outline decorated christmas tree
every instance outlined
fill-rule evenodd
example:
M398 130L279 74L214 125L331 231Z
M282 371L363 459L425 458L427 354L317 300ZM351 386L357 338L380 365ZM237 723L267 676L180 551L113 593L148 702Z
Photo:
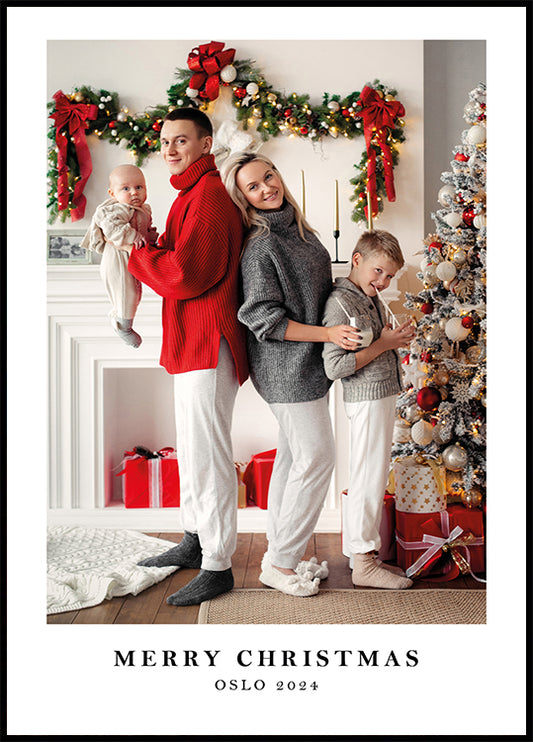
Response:
M431 215L436 230L424 239L423 256L417 276L423 285L417 294L406 294L405 308L422 317L417 321L417 336L403 357L404 390L399 396L392 458L414 456L420 463L432 460L444 466L448 502L460 501L469 508L481 506L484 497L486 481L486 302L486 86L481 83L469 93L463 116L469 127L461 134L461 144L454 148L450 171L442 173L441 180L444 184L438 192L439 209Z

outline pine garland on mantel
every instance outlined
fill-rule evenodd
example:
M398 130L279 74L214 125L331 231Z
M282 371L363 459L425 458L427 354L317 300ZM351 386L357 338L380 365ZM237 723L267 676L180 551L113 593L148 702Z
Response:
M350 200L354 202L351 218L354 222L367 221L368 205L367 190L371 192L373 217L383 210L383 196L392 202L395 198L391 172L399 160L398 144L404 141L404 106L395 99L396 90L376 80L347 95L324 93L322 102L314 106L309 103L309 95L294 93L287 95L273 87L251 60L234 60L235 49L225 49L220 41L195 47L188 55L188 68L175 70L176 81L167 91L167 103L147 108L142 114L132 114L120 104L118 93L103 89L97 90L87 85L76 87L68 97L59 90L48 104L49 116L54 122L47 135L51 142L48 152L48 197L49 223L70 218L74 221L83 217L85 201L82 191L92 169L85 137L91 134L130 151L139 167L152 153L160 150L159 133L165 115L174 108L192 106L208 112L211 104L218 97L221 87L232 87L231 101L236 110L236 117L244 129L254 126L263 141L282 135L319 142L327 137L352 139L364 134L367 146L354 168L359 172L349 181L354 186Z

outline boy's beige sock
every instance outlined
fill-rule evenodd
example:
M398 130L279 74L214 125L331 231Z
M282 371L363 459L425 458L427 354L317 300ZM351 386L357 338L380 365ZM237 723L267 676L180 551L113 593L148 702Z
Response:
M382 561L376 556L375 559L376 563L381 567L388 570L393 573L405 577L405 571L400 567L396 565L388 564Z
M411 587L413 581L408 578L400 576L386 569L375 561L375 556L372 552L368 554L353 554L353 563L352 580L353 584L357 586L393 589L405 589Z

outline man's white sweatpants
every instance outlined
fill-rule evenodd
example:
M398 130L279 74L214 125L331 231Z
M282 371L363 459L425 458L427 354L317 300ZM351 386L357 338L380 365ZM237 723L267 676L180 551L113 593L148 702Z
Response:
M232 451L231 426L235 399L239 386L234 362L227 340L221 338L217 368L175 374L174 379L174 391L177 441L176 446L180 480L180 503L184 529L198 534L202 550L202 569L220 571L231 568L231 559L236 547L237 519L237 478Z
M380 549L381 541L379 531L385 492L389 474L396 401L396 394L382 399L343 404L350 422L350 471L347 501L342 524L343 553L365 553Z
M335 446L327 396L315 401L285 404L280 403L270 404L270 408L277 419L280 427L277 449L268 494L267 536L269 561L278 567L294 569L304 554L308 542L315 528L329 485L334 465Z

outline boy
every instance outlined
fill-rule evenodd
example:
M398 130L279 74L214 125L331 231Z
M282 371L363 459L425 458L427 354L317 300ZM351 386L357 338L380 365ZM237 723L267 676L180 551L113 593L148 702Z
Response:
M143 566L176 566L201 569L194 579L166 600L169 604L182 606L197 604L232 589L234 583L230 560L236 546L237 514L237 481L232 452L231 423L236 392L248 375L244 327L237 319L239 257L242 245L243 231L241 217L222 184L211 150L213 138L212 125L207 115L197 109L190 107L171 111L164 119L160 135L162 156L169 170L171 184L179 193L169 212L165 231L156 247L148 246L130 252L128 267L131 273L163 297L162 312L163 335L160 363L173 375L178 459L180 470L180 508L185 534L180 544L161 555L141 562Z
M346 516L343 522L343 544L347 546L353 561L352 582L357 586L399 589L408 588L413 584L400 569L376 562L374 553L380 549L379 527L389 469L395 411L396 396L402 390L398 349L405 346L414 338L415 332L408 322L393 330L386 320L378 292L387 288L391 280L405 262L399 244L394 236L382 230L366 231L358 241L352 255L350 275L337 279L324 311L323 325L334 326L349 317L357 333L357 315L369 315L373 333L369 346L350 351L331 343L325 343L323 353L326 375L333 380L341 378L345 409L350 422L350 470Z
M114 168L109 175L109 198L96 208L89 229L81 242L81 246L102 254L100 273L113 307L110 313L111 322L115 330L125 343L136 348L140 346L142 339L132 328L133 320L142 295L141 283L128 270L128 254L116 247L130 245L139 248L147 243L156 244L158 234L152 224L152 218L150 206L146 204L147 192L144 175L140 169L134 165L126 164Z

